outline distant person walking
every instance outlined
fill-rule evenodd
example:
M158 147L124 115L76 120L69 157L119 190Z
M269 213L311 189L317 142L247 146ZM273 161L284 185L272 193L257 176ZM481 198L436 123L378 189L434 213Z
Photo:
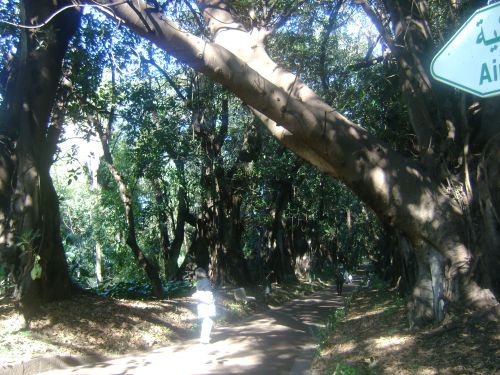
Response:
M347 282L350 284L352 284L353 280L353 277L351 273L348 273L347 276Z
M338 295L342 295L342 291L344 282L344 272L341 266L337 269L336 276L336 285L337 293Z
M212 319L216 314L214 299L211 285L206 272L203 268L200 267L195 270L196 286L196 292L191 296L197 300L197 310L198 318L202 320L201 327L200 342L207 345L210 341L210 334L212 329L213 323Z

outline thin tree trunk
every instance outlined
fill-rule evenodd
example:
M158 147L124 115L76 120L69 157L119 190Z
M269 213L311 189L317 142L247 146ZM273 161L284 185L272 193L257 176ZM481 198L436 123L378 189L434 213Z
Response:
M168 222L165 210L164 194L158 181L153 182L157 202L160 232L161 251L163 255L166 277L170 280L175 280L178 276L178 261L182 246L184 242L185 228L186 221L188 220L189 212L186 189L185 190L184 162L176 159L174 162L176 166L179 180L179 185L177 193L177 213L174 225L173 233L174 237L171 243L168 228Z
M120 199L124 207L124 211L127 230L127 235L126 242L132 251L135 258L144 271L151 282L153 295L158 298L163 298L164 294L161 281L157 267L147 258L137 242L135 222L132 198L125 181L123 177L119 172L114 165L112 155L109 146L109 139L111 135L112 124L114 120L114 109L113 107L105 131L97 119L94 126L99 135L103 152L103 158L110 172L118 186Z
M272 231L272 241L271 268L274 272L278 282L290 281L295 279L295 275L293 269L293 260L291 255L290 248L285 247L285 237L284 218L285 210L291 197L291 186L289 181L280 181L277 187L275 202L275 207L272 214L273 218Z
M108 168L118 186L120 198L124 207L125 213L125 217L127 228L127 235L126 242L132 251L136 259L145 272L152 283L153 291L153 295L158 298L163 298L164 295L162 286L157 267L152 264L146 256L138 244L137 240L134 215L133 210L133 202L127 186L123 178L114 165L111 156L108 145L99 132L104 153L104 159L106 162Z
M163 261L165 273L166 278L171 278L171 275L169 271L169 266L170 254L169 256L170 248L170 238L168 224L168 216L166 210L167 205L165 196L166 194L163 190L161 184L162 184L160 180L155 178L151 178L150 181L153 188L155 197L157 214L158 218L159 237L160 245L160 251L163 257Z
M102 272L102 249L100 244L99 241L96 241L95 246L95 272L96 278L98 283L102 283L103 279Z

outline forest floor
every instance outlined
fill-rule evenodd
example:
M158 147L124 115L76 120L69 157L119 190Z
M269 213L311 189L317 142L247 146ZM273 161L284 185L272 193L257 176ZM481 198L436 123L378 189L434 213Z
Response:
M410 331L407 313L404 302L395 292L382 288L358 288L346 301L346 314L340 314L338 319L333 318L330 322L329 332L321 342L319 354L316 358L313 366L318 374L355 375L376 375L380 374L415 375L487 375L500 374L500 333L498 321L475 317L466 313L459 319L455 316L448 316L442 325Z
M383 288L360 288L346 299L346 308L331 316L326 329L317 336L320 348L313 364L313 374L350 374L354 375L397 374L417 374L421 375L440 374L450 375L473 374L500 374L500 336L498 323L482 319L450 320L442 327L430 327L423 330L409 331L404 304L394 293ZM31 330L22 329L22 321L9 299L0 300L0 367L28 361L35 358L59 355L91 355L112 356L166 346L196 337L199 329L195 318L193 301L188 297L179 297L171 300L151 301L116 299L85 295L79 295L68 301L48 304L44 309L41 316L31 322ZM247 290L247 294L256 298L247 303L237 302L231 290L218 290L217 299L221 315L217 322L218 326L230 325L251 315L266 310L269 305L277 306L293 298L308 294L329 285L319 282L274 288L272 298L265 303L260 290Z
M107 357L148 350L183 342L199 335L199 324L196 318L196 304L189 296L177 296L171 299L155 300L120 299L87 294L81 294L65 301L49 303L43 307L39 316L31 321L29 330L24 328L24 318L16 311L12 299L0 298L0 369L37 358L55 356L94 356ZM319 281L309 283L300 283L283 286L274 286L272 296L265 300L262 288L246 289L249 300L245 302L235 300L233 289L220 289L216 291L217 312L218 314L216 326L223 326L240 321L252 315L282 304L292 299L310 294L330 285Z

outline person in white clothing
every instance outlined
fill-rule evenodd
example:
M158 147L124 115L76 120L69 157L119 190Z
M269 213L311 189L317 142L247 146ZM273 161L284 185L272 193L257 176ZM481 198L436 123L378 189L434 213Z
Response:
M347 279L349 284L352 284L353 280L353 278L352 274L348 273Z
M201 327L200 342L207 345L210 341L210 335L213 324L212 318L216 316L215 304L211 285L206 272L203 268L200 267L195 270L196 284L196 292L191 296L197 300L197 310L198 318L202 320Z

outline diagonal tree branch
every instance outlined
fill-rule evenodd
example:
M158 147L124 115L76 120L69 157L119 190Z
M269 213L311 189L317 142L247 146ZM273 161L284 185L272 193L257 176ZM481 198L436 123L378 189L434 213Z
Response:
M124 4L112 8L132 31L151 41L183 62L221 84L261 114L282 126L289 134L313 153L310 158L318 157L328 165L328 171L347 185L385 221L399 228L413 241L425 241L431 244L456 265L454 272L468 273L469 254L463 241L454 234L434 230L439 223L456 223L459 227L463 221L460 214L450 199L435 188L440 185L422 165L404 157L324 103L314 92L292 74L278 67L269 57L257 38L243 30L236 24L230 30L212 22L212 29L216 31L214 41L210 43L182 30L162 13L145 6L142 15L154 28L153 33L149 31L130 7ZM287 94L292 84L292 95ZM100 0L104 4L109 2Z
M160 72L175 91L178 97L184 101L186 101L186 97L185 96L182 92L180 88L177 84L163 68L154 61L154 59L146 59L145 57L141 56L141 61L149 64L153 66Z
M394 39L391 32L384 23L382 19L368 2L367 0L355 0L354 2L360 5L361 7L372 22L388 47L393 54L396 55L397 51Z

